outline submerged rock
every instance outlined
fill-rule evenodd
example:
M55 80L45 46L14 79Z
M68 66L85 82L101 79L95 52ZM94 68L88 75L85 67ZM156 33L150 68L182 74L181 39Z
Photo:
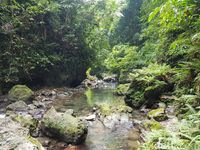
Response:
M20 126L19 124L15 122L8 118L3 118L5 119L0 119L0 144L1 148L0 149L5 150L40 150L44 150L44 149L40 143L35 139L29 136L29 130Z
M14 86L13 86L9 92L8 97L9 100L14 101L25 101L29 100L34 93L32 90L25 85L16 85Z
M41 122L42 129L44 132L46 134L51 137L54 137L66 142L67 143L79 144L84 142L86 138L87 134L88 131L86 126L83 122L69 114L65 113L59 113L52 107L51 109L47 111L43 118Z
M168 119L167 115L165 113L165 109L163 108L158 108L153 110L152 110L149 112L148 112L147 116L150 118L152 118L156 120L157 121L163 121Z

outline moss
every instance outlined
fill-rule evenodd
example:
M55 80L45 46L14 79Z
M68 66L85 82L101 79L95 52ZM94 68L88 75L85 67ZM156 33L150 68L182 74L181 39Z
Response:
M144 127L151 130L157 130L165 128L158 122L154 120L149 120L149 121L144 123Z
M128 84L120 84L118 85L116 91L115 89L115 94L119 95L120 96L124 96L127 92L129 88L130 84L131 83L126 83Z
M14 101L25 101L29 100L34 93L32 90L25 85L15 85L14 88L13 86L9 92L8 96L9 100Z
M99 104L101 114L104 116L107 116L111 114L112 112L113 114L113 111L110 105L105 103L100 105Z
M124 102L120 102L120 101L117 103L110 103L112 104L108 103L104 103L99 105L100 111L103 116L108 116L112 114L113 113L119 113L123 112L126 113L130 113L132 112L132 108L128 106L126 106Z
M16 116L12 119L18 122L24 127L29 128L31 130L33 130L37 127L38 121L35 119L30 115L18 115Z
M168 118L165 113L165 109L163 108L157 108L159 109L150 110L152 111L148 112L147 116L150 118L152 118L158 121L162 121L168 119Z
M171 77L173 73L172 69L168 65L164 64L163 65L155 64L151 64L147 67L145 67L141 69L136 70L135 72L131 74L132 78L132 81L125 98L125 102L130 106L133 107L138 108L145 104L146 105L150 107L154 104L154 103L159 101L160 97L163 93L171 91L173 88L173 84L170 77Z

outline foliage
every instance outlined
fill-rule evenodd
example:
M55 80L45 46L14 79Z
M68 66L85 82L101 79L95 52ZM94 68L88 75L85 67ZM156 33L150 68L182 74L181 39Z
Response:
M176 128L176 130L164 129L160 129L154 130L148 134L147 134L145 138L145 142L142 146L141 149L144 150L164 149L183 150L191 150L189 149L197 150L200 148L199 145L200 141L199 134L199 124L200 126L199 117L199 113L189 115L186 119L184 119L174 125L174 128Z
M159 97L162 93L167 92L172 90L173 86L172 82L171 81L171 77L173 73L173 70L167 65L166 64L160 65L156 63L155 64L151 64L147 67L140 69L134 71L136 72L132 73L131 72L132 80L131 86L130 86L125 99L126 103L133 106L134 107L139 107L144 104L146 104L150 106L154 104L155 102L159 100Z
M108 57L105 61L106 65L108 69L115 73L120 73L120 71L122 72L126 71L130 71L134 68L136 67L137 63L138 55L136 49L137 51L137 47L133 46L125 45L115 45L112 50Z

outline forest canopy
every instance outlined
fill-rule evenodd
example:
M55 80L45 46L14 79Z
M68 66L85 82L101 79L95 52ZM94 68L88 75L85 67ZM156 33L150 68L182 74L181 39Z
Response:
M56 86L67 85L76 86L86 77L85 73L88 68L92 67L92 73L99 75L104 72L117 73L119 77L129 73L136 69L148 66L148 64L157 62L159 64L166 63L176 70L179 75L174 78L179 86L180 85L187 82L187 86L193 87L198 78L199 70L199 28L200 24L199 15L199 8L200 2L197 0L142 0L97 0L93 1L87 0L29 0L25 1L21 0L2 0L0 10L0 44L1 48L0 57L0 78L1 88L5 89L17 83L33 85L51 85Z

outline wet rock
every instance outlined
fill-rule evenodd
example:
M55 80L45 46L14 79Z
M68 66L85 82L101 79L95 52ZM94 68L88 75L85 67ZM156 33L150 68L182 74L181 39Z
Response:
M102 121L105 127L109 128L110 129L114 129L118 126L124 125L131 126L132 126L132 123L129 119L129 118L128 114L123 114L125 113L119 114L121 113L114 113L116 114L112 114L103 118Z
M111 75L113 76L107 76L103 78L103 81L108 82L116 82L116 75Z
M8 118L5 118L0 120L0 141L1 149L4 150L9 150L13 149L18 150L44 150L44 149L40 143L35 139L29 136L29 130L27 129L22 127L17 123Z
M147 116L149 117L147 118L154 119L157 121L163 121L168 119L167 115L165 113L165 109L163 108L159 108L152 110L149 112L148 112Z
M6 117L6 114L0 114L0 119L2 119Z
M8 99L11 101L26 101L30 99L34 93L31 89L24 85L14 85L16 86L12 87L8 94Z
M66 142L69 143L79 144L84 142L86 138L87 134L87 128L85 124L83 122L76 118L68 114L64 113L59 113L52 107L51 109L46 112L41 122L41 126L44 133L51 137L54 137Z
M86 117L85 116L85 120L90 121L94 121L96 119L96 115L95 114L91 114L93 115L90 115Z
M16 102L11 104L7 106L6 111L11 111L20 112L24 112L28 111L29 108L27 104L23 101L18 101Z

